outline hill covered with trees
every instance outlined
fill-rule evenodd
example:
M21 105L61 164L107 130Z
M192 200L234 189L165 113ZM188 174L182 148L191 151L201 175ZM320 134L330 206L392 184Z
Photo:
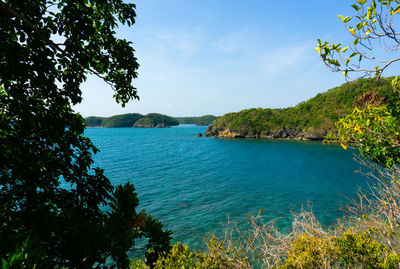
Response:
M85 118L85 123L87 127L134 127L149 128L156 127L161 128L179 125L179 122L174 118L169 116L156 113L151 113L144 115L137 113L129 113L103 118L105 117L97 117L93 116Z
M203 115L205 116L195 117L176 117L177 121L178 119L179 124L195 124L200 126L201 125L208 125L212 123L217 117L213 115Z
M373 92L377 93L376 98L381 98L383 102L389 101L394 98L391 83L391 78L381 78L380 80L372 79L360 79L356 81L348 82L338 87L331 89L293 107L280 109L258 108L247 109L239 112L225 114L224 116L217 118L213 124L207 129L206 134L208 136L231 138L261 138L265 139L276 138L308 139L315 140L320 140L330 132L336 132L335 122L339 119L352 112L355 103L359 98L366 97Z

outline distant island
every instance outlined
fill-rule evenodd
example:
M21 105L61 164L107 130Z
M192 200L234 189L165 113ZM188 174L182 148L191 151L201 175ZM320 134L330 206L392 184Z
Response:
M211 124L217 117L213 115L203 115L205 116L195 117L176 117L177 121L178 119L179 124L195 124L199 126L205 126Z
M161 114L155 113L151 113L144 115L137 113L129 113L107 117L102 117L92 116L85 118L85 123L87 127L124 127L147 128L164 128L174 126L181 124L195 124L199 126L206 126L212 123L217 117L213 115L208 115L196 117L173 117Z
M151 113L144 115L137 113L129 113L107 117L97 117L93 116L85 118L85 123L87 127L124 127L147 128L164 128L179 125L179 122L174 118L166 115L155 113Z
M336 132L335 122L347 114L351 113L355 104L358 99L367 99L371 95L389 101L393 97L391 83L391 78L382 78L379 80L368 78L346 83L338 87L331 89L293 107L278 109L271 109L255 108L243 110L239 112L226 114L216 119L213 124L207 128L205 135L210 136L224 138L233 138L288 139L317 140L322 140L324 136L331 132Z

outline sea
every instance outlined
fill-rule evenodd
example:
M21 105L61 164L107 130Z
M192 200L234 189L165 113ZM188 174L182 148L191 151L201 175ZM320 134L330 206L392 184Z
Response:
M327 227L336 223L345 213L344 209L349 200L355 198L358 190L367 186L367 180L358 173L360 166L353 158L356 152L335 146L325 145L321 142L277 140L221 139L196 135L205 132L206 126L181 125L171 128L87 128L85 133L100 151L94 157L94 165L103 169L113 185L123 184L127 182L134 183L140 203L138 211L144 210L162 222L165 228L172 231L173 242L181 242L187 244L193 249L200 249L204 247L203 239L209 237L212 232L222 236L226 223L235 224L242 230L248 229L248 214L254 215L261 211L265 221L278 219L282 229L290 229L291 215L309 206L323 226Z

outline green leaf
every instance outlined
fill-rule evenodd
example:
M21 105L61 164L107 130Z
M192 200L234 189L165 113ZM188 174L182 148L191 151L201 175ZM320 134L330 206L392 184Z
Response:
M359 11L361 9L358 5L354 4L351 6L357 11Z
M349 58L352 58L358 54L358 52L353 52L350 56Z
M8 263L4 258L1 258L2 265L1 263L2 267L2 269L8 269L9 268L9 264Z
M346 23L349 22L352 18L353 17L346 16L344 19L345 24Z
M377 5L376 6L376 1L374 0L372 0L371 7L374 11L375 10ZM365 1L366 1L367 0L365 0Z
M337 61L339 60L333 59L328 59L328 61L329 63L338 67L341 66L339 62Z
M368 10L366 14L366 16L367 20L371 20L372 14L372 9L370 8L368 8Z

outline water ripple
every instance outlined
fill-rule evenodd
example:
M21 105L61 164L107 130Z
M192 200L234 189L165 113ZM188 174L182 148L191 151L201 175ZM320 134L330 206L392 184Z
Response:
M352 172L359 167L352 160L351 152L313 142L241 140L223 140L204 137L198 138L195 134L205 131L205 127L191 126L181 126L166 129L108 128L88 128L86 134L102 152L95 155L95 165L105 169L105 173L115 185L130 182L135 185L140 202L140 209L145 209L163 222L165 226L173 231L174 240L188 243L195 248L201 246L203 237L213 231L221 232L228 215L242 227L246 225L248 212L256 213L262 207L266 219L290 216L290 210L298 210L308 201L313 201L314 211L325 225L332 223L340 216L337 203L345 201L342 195L353 197L358 185L364 186L364 179Z

